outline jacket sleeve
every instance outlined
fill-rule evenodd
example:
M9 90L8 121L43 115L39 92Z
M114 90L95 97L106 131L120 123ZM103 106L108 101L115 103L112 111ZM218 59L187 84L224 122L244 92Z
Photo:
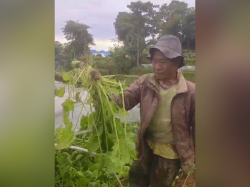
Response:
M125 109L128 110L132 109L135 106L140 103L141 93L141 88L142 82L143 77L140 77L140 78L130 85L130 87L124 90L124 99ZM115 101L118 105L118 106L122 108L123 107L122 94L119 94L114 96Z

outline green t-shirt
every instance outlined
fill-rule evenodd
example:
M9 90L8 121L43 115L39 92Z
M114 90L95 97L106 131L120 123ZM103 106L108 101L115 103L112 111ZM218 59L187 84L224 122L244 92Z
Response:
M159 85L159 90L161 99L158 108L150 122L149 127L148 125L147 134L150 136L147 136L147 142L149 146L153 151L154 154L170 159L175 159L179 158L179 154L175 151L174 146L172 129L171 118L171 103L174 96L176 95L177 85L175 85L166 90L160 86Z

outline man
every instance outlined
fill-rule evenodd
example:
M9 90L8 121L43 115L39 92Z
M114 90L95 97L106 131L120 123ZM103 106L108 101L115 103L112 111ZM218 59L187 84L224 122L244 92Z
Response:
M140 103L140 113L141 121L137 136L137 148L139 161L135 161L130 171L130 186L133 187L164 187L171 187L174 180L180 169L186 173L194 167L194 159L195 147L194 143L195 117L195 85L184 78L179 68L184 66L184 59L182 55L182 49L180 41L177 37L171 35L167 35L161 37L154 47L150 48L149 52L154 74L147 74L142 76L127 89L124 92L125 106L126 110L130 110L135 106ZM122 101L121 96L116 96L116 102L122 107ZM92 75L94 79L98 79L99 74L95 71Z

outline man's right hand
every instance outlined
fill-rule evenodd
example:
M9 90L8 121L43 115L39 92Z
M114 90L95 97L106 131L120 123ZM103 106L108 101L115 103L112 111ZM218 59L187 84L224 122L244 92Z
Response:
M99 80L101 76L99 72L95 70L94 70L89 74L91 75L91 79L94 80Z

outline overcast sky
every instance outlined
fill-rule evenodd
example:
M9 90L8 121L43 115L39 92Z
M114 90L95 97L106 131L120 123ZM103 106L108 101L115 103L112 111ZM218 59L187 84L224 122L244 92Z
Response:
M61 29L64 27L65 23L64 21L69 20L78 21L87 25L92 28L88 30L93 36L96 46L91 47L92 49L101 50L107 50L113 46L111 39L116 38L115 31L113 24L119 12L128 11L127 5L129 5L131 1L133 2L137 0L88 0L90 1L84 0L55 0L55 41L59 41L62 43L66 42L66 39L65 39ZM153 3L160 5L166 3L170 4L171 0L152 0ZM195 0L185 0L186 3L188 3L189 7L195 7ZM143 2L146 2L150 0L140 0Z

